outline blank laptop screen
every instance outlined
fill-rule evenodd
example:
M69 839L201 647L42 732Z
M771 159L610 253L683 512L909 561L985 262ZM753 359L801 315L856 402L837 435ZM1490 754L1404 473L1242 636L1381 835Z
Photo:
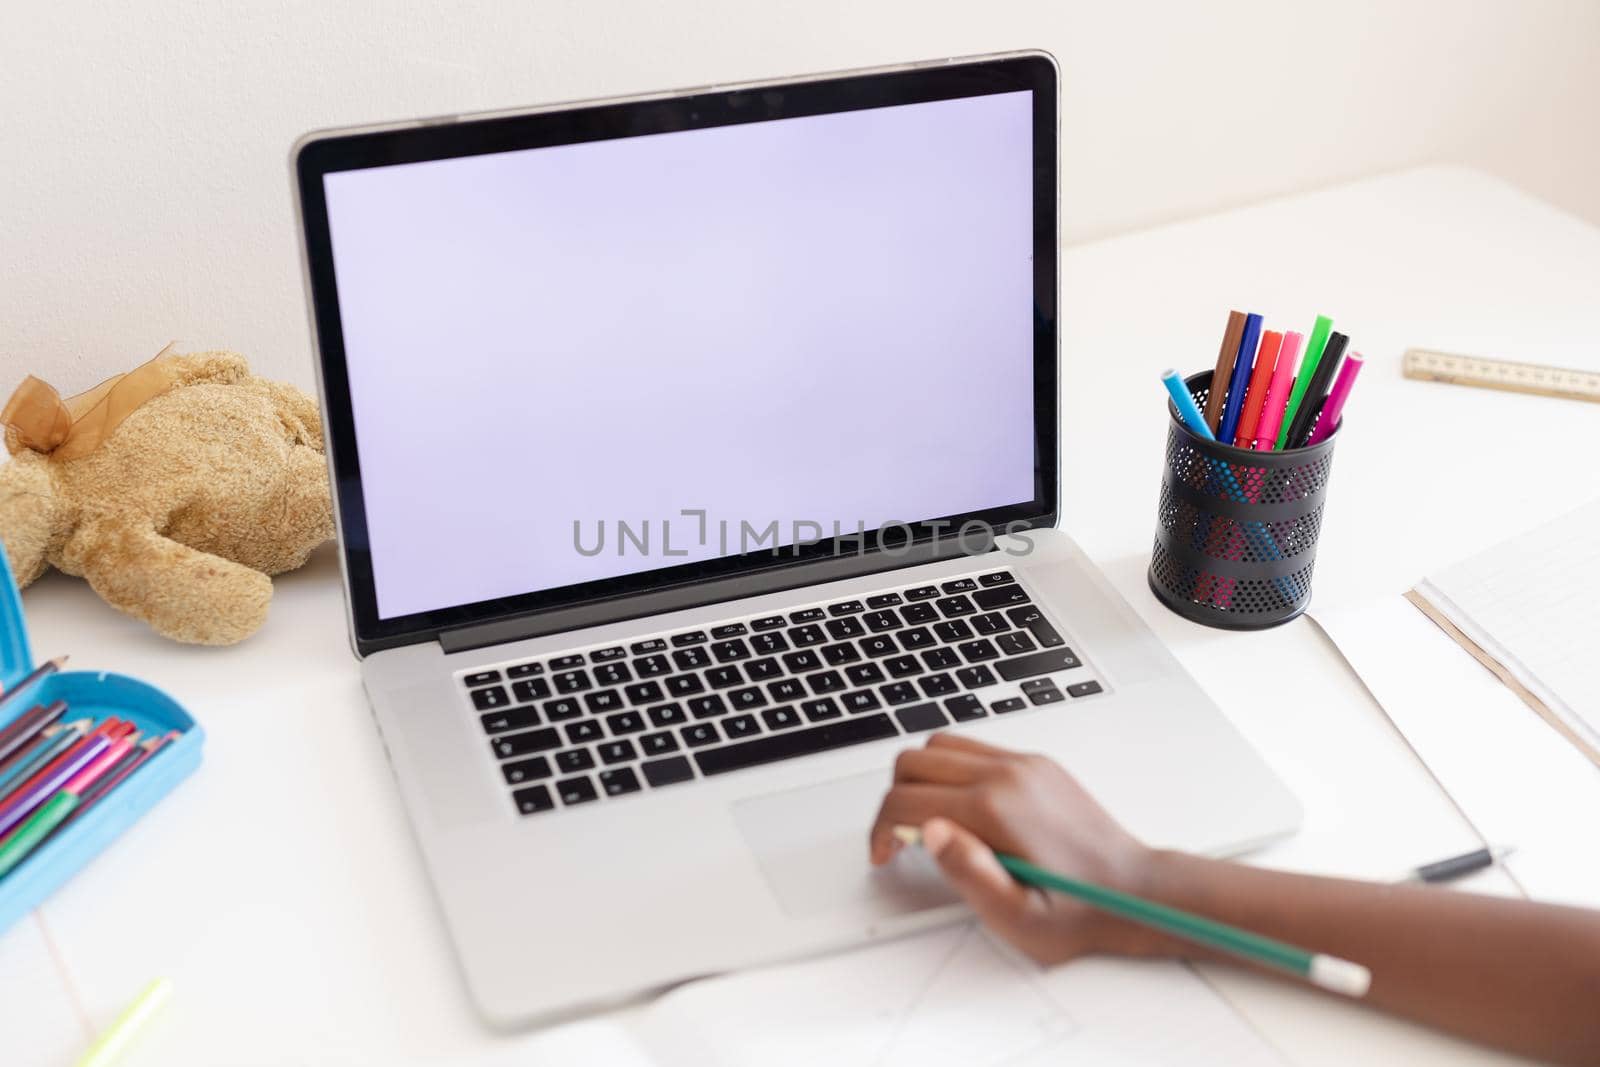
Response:
M1033 93L1024 91L328 173L323 179L378 614L385 620L833 535L1029 502L1035 498Z

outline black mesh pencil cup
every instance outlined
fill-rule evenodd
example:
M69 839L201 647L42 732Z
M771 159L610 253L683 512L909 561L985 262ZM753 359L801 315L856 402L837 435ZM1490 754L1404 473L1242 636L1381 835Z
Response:
M1261 453L1203 440L1183 425L1169 400L1169 427L1156 533L1148 580L1154 594L1176 613L1199 623L1227 629L1263 629L1289 621L1304 611L1310 599L1312 573L1337 430L1313 447ZM1208 395L1212 371L1189 376L1185 385L1203 410Z

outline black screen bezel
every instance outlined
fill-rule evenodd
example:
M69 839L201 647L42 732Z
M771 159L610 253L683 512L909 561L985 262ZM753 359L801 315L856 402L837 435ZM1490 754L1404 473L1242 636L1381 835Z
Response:
M1014 505L907 522L912 542L925 543L968 521L1036 528L1055 525L1058 515L1057 72L1048 55L1027 54L635 101L576 106L531 113L437 122L372 132L334 133L309 137L297 147L292 163L302 218L305 263L319 360L350 605L358 653L424 640L457 627L690 585L709 579L784 570L832 558L842 547L832 539L777 551L763 550L386 619L378 616L323 182L325 174L356 169L1025 90L1033 92L1034 428L1035 449L1034 499ZM850 553L881 551L875 532L849 541ZM887 546L898 550L906 533L898 527Z

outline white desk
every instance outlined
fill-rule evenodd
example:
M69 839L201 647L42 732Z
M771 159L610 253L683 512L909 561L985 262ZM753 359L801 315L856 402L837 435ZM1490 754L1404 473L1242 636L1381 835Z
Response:
M1316 582L1319 598L1401 589L1428 566L1600 492L1600 468L1578 460L1598 424L1588 405L1401 381L1398 355L1411 344L1557 362L1588 339L1600 280L1600 231L1472 172L1430 168L1068 250L1064 274L1064 488L1068 529L1303 799L1304 831L1256 859L1283 868L1381 878L1477 842L1331 646L1308 619L1257 635L1216 632L1181 621L1158 605L1144 585L1165 430L1158 370L1210 366L1227 308L1248 305L1278 327L1306 329L1317 311L1332 313L1370 359L1337 457ZM22 1062L65 1067L84 1046L87 1025L102 1026L153 976L172 975L178 988L171 1006L126 1064L463 1063L480 1054L507 1057L508 1043L481 1030L466 1000L361 694L347 643L331 545L301 571L281 578L265 631L233 650L187 649L163 641L99 603L82 583L52 574L25 595L37 650L71 652L79 664L143 675L168 689L203 721L210 735L202 769L119 843L0 942L0 1031ZM1287 986L1213 967L1207 977L1294 1062L1305 1064L1505 1062L1450 1040ZM1290 701L1266 696L1291 680L1301 682ZM1504 892L1509 884L1491 873L1474 887ZM1467 434L1479 425L1516 427L1515 433Z

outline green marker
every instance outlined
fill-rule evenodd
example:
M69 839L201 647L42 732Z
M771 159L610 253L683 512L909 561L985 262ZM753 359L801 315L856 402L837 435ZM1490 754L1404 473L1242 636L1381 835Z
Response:
M1275 445L1275 450L1285 450L1291 424L1311 381L1312 376L1323 354L1331 329L1331 318L1319 315L1306 346L1301 365L1296 375L1290 397L1286 406Z
M1293 974L1329 991L1356 998L1366 995L1372 976L1366 967L1332 956L1311 952L1290 944L1090 882L1064 877L1009 854L995 853L996 859L1018 882L1063 893L1121 918L1263 965ZM921 845L921 831L916 826L895 826L894 835L907 845Z

